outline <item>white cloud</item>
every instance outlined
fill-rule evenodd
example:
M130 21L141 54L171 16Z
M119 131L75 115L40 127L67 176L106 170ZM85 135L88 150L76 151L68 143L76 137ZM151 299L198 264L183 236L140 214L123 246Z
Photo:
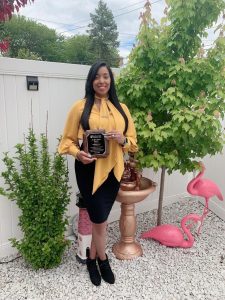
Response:
M21 8L20 14L44 24L51 28L56 29L57 32L67 36L86 33L87 26L90 22L90 13L94 13L99 0L68 0L64 1L48 0L36 0L30 5L28 4L25 8ZM127 57L131 50L137 34L139 30L139 26L140 22L139 17L140 13L143 9L146 0L126 0L123 5L121 0L114 0L106 1L107 6L113 13L118 28L120 45L119 51L122 57ZM152 0L152 14L158 23L163 15L163 13L165 6L165 0ZM215 37L213 30L209 30L209 35L204 44L212 44Z
M87 26L90 22L90 13L94 13L98 4L98 0L69 0L63 1L47 0L36 0L30 5L28 5L20 10L20 14L44 24L51 28L56 29L56 31L67 36L75 34L81 34L86 32ZM118 28L120 45L120 55L124 57L128 56L138 32L140 23L139 16L146 1L144 0L126 0L123 5L120 0L111 0L109 1L104 1L109 9L112 10ZM158 2L152 5L154 17L158 20L162 15L165 4L164 0L158 0Z

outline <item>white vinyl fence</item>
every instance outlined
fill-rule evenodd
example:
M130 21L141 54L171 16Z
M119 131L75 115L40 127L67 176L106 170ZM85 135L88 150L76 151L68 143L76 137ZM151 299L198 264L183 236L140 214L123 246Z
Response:
M50 151L55 151L57 140L63 129L67 113L74 102L84 96L84 91L85 81L89 66L65 64L61 63L44 62L14 59L8 58L0 58L0 173L5 169L2 160L2 153L7 151L13 154L15 144L24 142L24 133L27 133L29 127L31 122L31 105L32 103L33 126L37 134L45 132L46 126L46 116L48 111L48 132ZM4 197L0 196L0 257L4 257L14 253L16 251L10 246L9 238L13 237L20 238L22 235L18 225L18 217L20 213L15 202L10 201ZM186 190L186 186L189 179L191 179L190 175L183 176L177 172L170 176L166 176L166 183L164 195L164 205L174 202L187 195ZM225 184L224 167L225 155L216 157L213 161L207 158L207 165L212 171L215 165L217 166L216 170L208 173L212 179L218 182L225 195ZM73 165L75 160L71 157L68 157L70 174L70 182L73 188L73 193L71 197L71 202L68 207L68 215L72 218L78 211L75 204L77 188L75 178ZM136 204L136 213L147 211L157 207L158 193L158 187L156 192L140 203ZM27 91L26 76L38 76L39 86L39 91ZM120 207L118 203L115 203L109 219L109 221L114 221L119 219L120 215ZM221 217L225 218L225 205L215 201L213 206L215 210ZM159 183L159 174L155 174L150 170L144 170L144 175ZM72 233L70 225L66 234L68 235ZM3 186L3 179L0 177L0 186ZM115 69L115 74L120 71Z

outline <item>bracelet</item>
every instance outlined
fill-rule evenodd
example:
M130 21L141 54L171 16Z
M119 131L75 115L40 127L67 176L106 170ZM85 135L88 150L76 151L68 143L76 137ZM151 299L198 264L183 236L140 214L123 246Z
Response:
M120 145L123 147L128 143L128 142L127 138L125 136L123 144Z

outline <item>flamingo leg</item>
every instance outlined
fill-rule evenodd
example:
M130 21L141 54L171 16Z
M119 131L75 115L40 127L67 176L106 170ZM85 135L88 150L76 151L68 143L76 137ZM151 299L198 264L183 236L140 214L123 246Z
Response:
M208 205L208 203L209 199L207 198L205 198L205 205L202 216L201 217L201 223L198 229L197 234L199 235L201 231L203 224L203 222L207 215L209 210Z

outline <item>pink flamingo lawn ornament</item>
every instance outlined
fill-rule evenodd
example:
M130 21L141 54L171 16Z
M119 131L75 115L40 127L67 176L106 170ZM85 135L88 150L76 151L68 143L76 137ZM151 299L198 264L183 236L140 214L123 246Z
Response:
M208 212L208 203L210 198L216 195L218 199L222 201L223 197L221 192L218 186L212 181L203 177L205 171L205 167L203 163L199 162L200 168L201 166L201 170L199 173L195 178L191 180L187 186L187 190L191 195L195 195L200 196L205 198L205 205L204 210L202 216L202 220L205 218ZM199 234L200 232L200 227L198 231Z
M191 233L189 228L194 224L191 224L187 225L186 223L191 220L195 223L203 222L202 221L202 216L200 216L196 214L189 214L184 217L181 221L181 226L183 230L183 232L182 233L181 229L174 225L168 224L164 224L157 226L146 232L142 233L141 238L151 238L158 241L162 244L166 246L173 247L189 248L193 246L194 242L194 238ZM187 240L184 238L184 234L186 235L188 239Z
M194 214L190 214L184 217L181 222L181 226L183 230L183 232L178 227L169 224L165 224L157 226L142 234L140 238L151 238L160 242L161 244L172 247L178 247L187 248L192 247L194 242L194 238L190 231L190 227L194 224L185 225L190 220L200 224L198 227L198 233L199 235L204 219L208 212L208 204L210 197L217 196L219 200L223 201L223 197L221 192L217 185L212 181L203 177L205 170L205 165L201 162L199 163L201 170L195 178L190 181L187 187L187 191L192 195L201 196L205 198L205 205L202 216ZM185 240L183 233L184 232L189 240Z

